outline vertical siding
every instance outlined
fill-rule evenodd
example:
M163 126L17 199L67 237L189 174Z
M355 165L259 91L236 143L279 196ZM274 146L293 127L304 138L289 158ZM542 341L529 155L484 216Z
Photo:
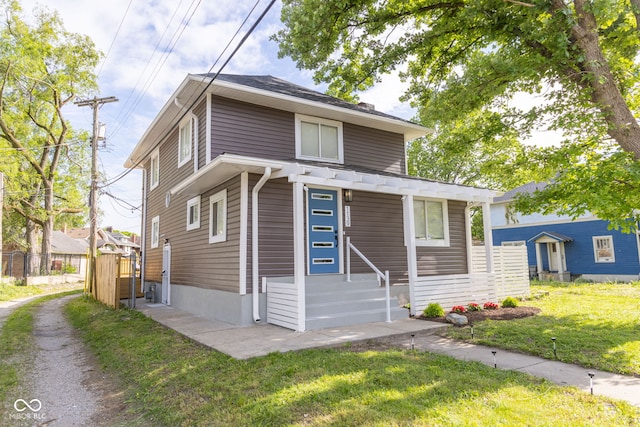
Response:
M295 157L295 122L293 113L263 107L219 97L214 97L212 104L212 159L223 153L227 153L271 159L291 159Z
M344 154L345 164L362 166L376 170L404 174L405 172L405 156L404 135L368 128L347 123L343 124L344 144Z
M465 219L464 214L466 202L448 201L449 230L450 236L450 247L429 247L417 246L418 276L435 275L464 274L468 272L466 244Z

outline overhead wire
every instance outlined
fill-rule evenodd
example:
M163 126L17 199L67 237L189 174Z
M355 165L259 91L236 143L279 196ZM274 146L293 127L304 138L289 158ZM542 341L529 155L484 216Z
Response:
M110 133L109 137L115 136L121 129L128 118L139 104L148 89L154 81L178 42L195 13L201 4L201 0L193 7L196 0L192 1L183 16L178 27L173 34L167 43L163 51L151 72L145 81L141 89L138 90L138 85L145 74L150 64L172 23L183 1L181 0L172 15L166 27L155 46L137 81L129 94L121 111L123 113L116 115L116 121L118 124L114 130ZM137 90L138 95L134 98L133 95ZM133 98L133 103L128 105Z
M110 54L114 44L118 36L124 22L128 14L130 8L134 0L130 0L128 5L117 29L113 39L102 62L99 70L97 74L98 79L99 78L105 63L106 63Z
M207 75L203 76L202 82L209 77L209 81L205 87L197 96L192 96L193 100L185 110L181 113L177 113L174 117L175 120L171 120L169 125L166 126L162 136L150 151L154 149L166 139L176 126L188 113L216 79L239 50L244 44L248 38L255 30L275 3L275 0L271 0L264 10L240 41L212 78ZM135 163L135 164L101 186L103 187L109 186L125 177L146 159L142 158ZM258 0L250 12L223 51L218 57L209 71L210 72L219 61L248 19L261 0Z

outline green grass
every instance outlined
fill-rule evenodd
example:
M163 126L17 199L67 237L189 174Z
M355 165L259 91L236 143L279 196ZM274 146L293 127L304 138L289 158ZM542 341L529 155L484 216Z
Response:
M77 290L63 293L41 297L18 308L7 317L0 331L0 402L8 405L13 403L18 396L17 392L24 385L22 380L34 354L33 349L33 316L39 305L51 299L77 293ZM0 404L0 420L4 420L3 413L7 408Z
M28 285L26 286L0 283L0 301L10 301L18 298L41 295L42 294L68 290L77 289L83 286L81 283L69 283L58 285Z
M541 299L522 302L521 305L537 306L543 311L537 316L511 321L484 321L474 325L474 342L527 353L554 360L552 337L556 338L557 360L611 372L640 376L640 282L629 283L575 284L541 282L532 284L532 293L548 292L550 294ZM470 340L469 328L450 328L447 333L452 338Z
M466 362L428 353L396 350L386 351L351 352L347 347L339 349L318 349L269 355L244 361L239 361L195 343L134 311L126 310L113 311L85 297L79 297L67 305L67 314L97 356L105 371L126 386L124 393L130 404L129 410L142 412L153 425L223 426L324 425L410 426L545 425L636 425L640 420L640 410L627 404L589 395L572 388L565 388L515 372L496 370L478 363Z

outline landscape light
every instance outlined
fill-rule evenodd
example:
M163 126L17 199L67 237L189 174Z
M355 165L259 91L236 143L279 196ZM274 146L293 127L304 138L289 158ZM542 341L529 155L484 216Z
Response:
M497 351L491 351L493 355L494 364L494 368L498 369L497 368L496 355Z

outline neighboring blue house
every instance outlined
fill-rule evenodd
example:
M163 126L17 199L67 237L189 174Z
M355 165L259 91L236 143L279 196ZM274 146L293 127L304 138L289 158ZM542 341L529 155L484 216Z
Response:
M524 215L514 211L512 202L516 195L523 192L530 193L542 187L546 184L530 183L505 193L503 196L495 198L491 208L491 220L494 244L503 246L514 245L526 245L528 249L529 264L532 275L538 274L539 278L566 281L581 278L597 281L625 281L638 280L640 273L640 236L636 233L627 234L608 228L609 222L599 219L589 213L575 219L565 216L536 214Z

